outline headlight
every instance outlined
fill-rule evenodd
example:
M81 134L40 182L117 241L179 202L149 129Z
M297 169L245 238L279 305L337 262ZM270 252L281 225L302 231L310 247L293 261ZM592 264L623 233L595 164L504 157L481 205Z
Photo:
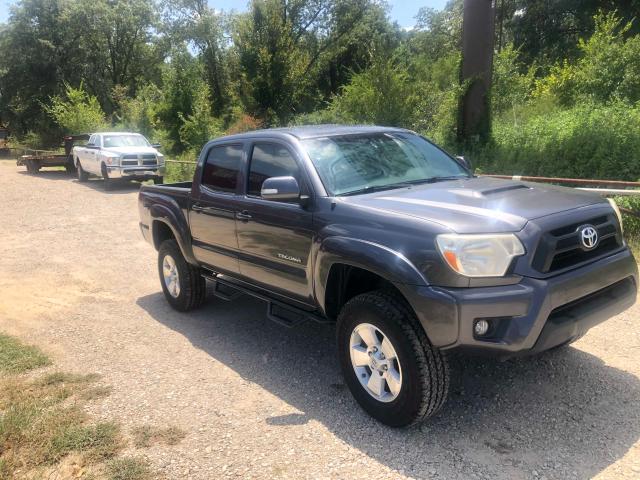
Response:
M621 232L623 233L624 231L623 226L623 222L621 212L615 201L611 198L607 198L617 217L620 225Z
M525 251L523 246L519 239L513 234L441 234L436 237L436 244L447 264L456 272L468 277L495 277L504 276L512 261L517 256L524 255Z
M164 155L158 153L156 157L157 159L157 163L160 164L164 164L165 160L164 159Z
M110 156L106 157L106 163L109 165L115 165L119 164L120 158L119 156Z

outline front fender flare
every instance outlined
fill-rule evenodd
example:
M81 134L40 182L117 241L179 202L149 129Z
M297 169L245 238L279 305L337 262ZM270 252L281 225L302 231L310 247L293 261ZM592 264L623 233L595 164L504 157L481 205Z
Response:
M394 283L424 286L428 285L427 281L420 271L403 255L385 246L364 240L346 237L330 237L322 242L317 255L314 272L314 281L316 298L320 306L325 310L327 284L331 267L337 263L344 264L370 271L390 282Z

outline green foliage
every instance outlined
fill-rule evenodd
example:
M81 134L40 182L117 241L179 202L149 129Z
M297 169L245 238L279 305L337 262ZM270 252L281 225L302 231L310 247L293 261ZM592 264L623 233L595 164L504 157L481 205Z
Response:
M38 348L24 344L13 337L2 334L0 334L0 372L7 373L22 373L40 367L48 365L50 361L45 354L41 352Z
M494 142L481 152L476 153L479 166L492 173L571 177L639 180L640 176L640 134L640 107L632 107L622 102L616 102L609 105L583 104L566 109L559 109L543 114L515 120L506 116L494 124Z
M189 53L185 47L173 53L171 64L166 67L163 73L163 98L158 106L157 117L166 132L166 140L165 144L169 151L176 153L184 151L188 147L182 142L180 131L185 119L193 113L195 100L202 83L201 77L202 73L201 66Z
M165 179L165 183L174 183L179 182L192 181L195 170L196 162L198 158L198 151L188 151L178 156L177 160L185 163L180 163L168 162L166 168Z
M156 138L158 106L162 99L162 93L158 87L152 83L140 89L136 96L132 98L125 95L119 103L120 115L119 127L123 130L139 132L151 140Z
M576 103L586 101L605 103L616 100L621 100L634 103L640 100L640 36L625 37L632 28L632 23L623 24L621 19L614 13L601 13L594 17L595 30L592 36L585 40L581 39L579 43L580 58L574 63L566 61L552 67L548 76L540 79L534 93L535 97L553 96L561 106L570 106Z
M101 108L96 97L86 93L82 86L75 88L66 84L66 91L64 97L57 96L52 98L50 105L45 107L45 109L62 129L69 134L88 133L105 128L106 124L104 113Z
M354 75L348 85L344 86L339 95L332 101L331 108L335 117L342 119L348 123L359 123L411 127L415 102L411 79L406 70L395 65L390 61L382 61L374 63L367 71Z
M614 198L615 201L621 210L622 210L623 222L625 236L629 241L633 243L634 250L637 251L640 246L640 218L630 213L626 213L624 210L629 210L635 212L636 214L640 214L640 197L624 196L619 196Z
M512 44L508 44L494 56L493 81L491 96L491 103L494 114L498 114L517 107L528 101L535 83L536 66L532 65L528 67L524 66L520 61L518 57L518 52Z
M192 113L185 117L180 113L180 119L182 123L179 129L180 141L188 150L196 150L201 148L205 143L214 138L223 134L222 121L212 116L211 105L209 99L209 88L203 81L197 88L193 102Z

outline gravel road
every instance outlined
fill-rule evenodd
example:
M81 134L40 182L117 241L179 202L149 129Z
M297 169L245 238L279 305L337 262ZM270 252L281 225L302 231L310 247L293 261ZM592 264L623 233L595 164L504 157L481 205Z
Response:
M148 458L157 471L168 479L266 478L315 479L458 478L529 479L640 478L640 305L596 328L572 347L535 358L503 362L484 359L454 359L455 381L449 401L437 416L424 425L396 431L378 424L361 411L347 391L338 369L332 329L308 323L291 331L271 323L265 317L265 304L244 296L232 302L212 299L196 314L180 314L171 310L163 299L156 271L156 253L138 233L137 184L125 185L106 193L97 179L83 185L59 171L30 176L8 161L0 161L0 329L43 347L63 370L100 373L114 391L110 396L91 405L91 413L98 418L119 420L128 430L141 425L177 425L188 433L178 446L156 446L135 452Z

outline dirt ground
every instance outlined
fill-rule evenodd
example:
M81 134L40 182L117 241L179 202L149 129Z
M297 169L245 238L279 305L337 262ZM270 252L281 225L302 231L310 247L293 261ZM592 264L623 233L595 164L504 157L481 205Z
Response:
M97 418L119 420L128 430L141 425L176 425L187 431L187 437L177 446L155 446L142 452L163 477L172 479L261 478L319 479L454 478L529 479L640 478L640 306L597 327L573 347L534 358L503 362L474 359L454 359L455 381L449 401L436 417L422 425L399 431L383 427L361 411L345 387L336 358L333 329L309 323L292 330L268 322L263 303L245 296L230 303L212 298L198 313L180 314L171 310L163 299L157 274L155 250L143 241L138 228L137 184L124 185L106 193L97 179L83 185L59 171L30 176L9 161L0 161L0 330L41 346L60 368L81 373L97 372L113 387L113 394L90 407Z

